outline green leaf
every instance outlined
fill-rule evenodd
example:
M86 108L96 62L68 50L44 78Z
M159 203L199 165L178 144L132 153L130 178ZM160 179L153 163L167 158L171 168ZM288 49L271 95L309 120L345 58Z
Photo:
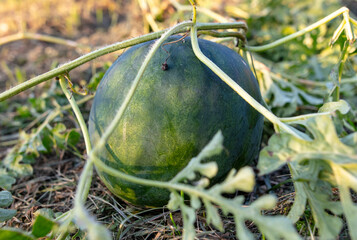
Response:
M314 138L312 141L307 141L296 138L286 133L276 134L269 139L268 146L261 151L258 165L261 175L266 174L276 170L287 163L295 161L299 163L304 160L319 159L331 160L337 163L355 163L357 160L357 149L344 144L338 137L335 130L332 120L326 116L321 116L319 117L310 119L307 123L307 128L312 134Z
M108 230L105 226L99 224L95 224L95 225L88 229L88 239L91 240L99 240L97 239L106 240L111 240L112 238Z
M0 229L0 239L9 240L34 240L35 238L27 234L27 233L17 229L11 228L4 228Z
M28 99L28 100L32 106L37 112L41 112L45 111L46 107L46 101L42 98L32 98Z
M57 123L59 124L56 124L52 130L53 133L61 134L62 133L66 130L66 126L62 123Z
M269 239L300 239L300 238L293 225L286 217L282 216L266 216L262 215L262 211L274 208L276 204L276 197L269 195L261 197L250 205L246 207L234 205L237 209L234 215L236 225L237 237L240 239L254 239L253 235L249 231L245 225L246 220L249 220L255 223L261 233L265 235Z
M17 176L24 176L31 175L33 171L32 166L29 164L25 164L23 161L24 158L23 155L13 154L8 154L3 161L4 165L9 169L15 173L16 173Z
M308 202L310 206L314 220L316 225L319 230L319 234L322 239L335 239L338 235L342 228L343 224L341 219L337 215L343 213L339 202L330 201L331 197L323 188L319 188L315 190L311 189L308 183L294 182L296 194L300 198L295 200L292 208L292 212L289 216L289 218L296 222L303 213L305 209L306 202ZM328 210L336 215L331 215L325 211Z
M4 189L10 189L12 185L16 182L16 179L11 176L7 175L8 174L4 171L0 171L0 187Z
M212 139L203 149L196 157L192 158L188 165L176 175L170 182L178 182L184 179L192 180L196 178L196 172L200 173L203 176L210 178L214 177L218 171L218 166L216 162L210 162L204 163L201 161L212 156L220 154L223 149L223 136L221 131L218 131Z
M213 223L211 224L216 227L219 231L223 232L224 230L223 223L219 214L218 211L217 207L213 206L210 202L204 199L203 201L205 206L206 212L207 210L207 215L206 220L207 218L207 223L209 224Z
M353 132L355 133L352 133L342 138L341 139L341 140L343 143L352 147L357 145L357 132Z
M258 227L261 232L268 238L266 239L278 239L297 240L301 239L299 235L297 233L293 225L283 216L265 216L263 217L257 217L257 220L253 220Z
M75 130L73 129L67 133L66 136L66 140L67 144L71 146L75 146L79 141L81 137L81 135Z
M334 163L332 166L336 181L339 188L342 207L344 211L347 222L350 232L351 239L356 240L357 238L357 230L354 229L357 225L357 205L353 201L350 191L351 189L357 192L357 164L355 164L354 168L350 169L351 168L345 168Z
M7 207L11 205L13 201L13 199L11 193L7 191L1 191L0 194L0 207ZM0 208L0 222L2 222L6 221L10 219L14 216L16 215L16 210L10 209L6 209Z
M2 222L6 221L10 219L16 215L16 210L10 209L6 209L0 208L0 222Z
M11 193L7 191L1 191L0 194L0 207L7 207L11 205L13 201L13 199Z
M306 102L311 105L318 105L323 103L323 99L308 94L291 83L283 81L274 81L270 80L270 85L266 94L265 97L268 103L275 112L280 116L288 116L292 114L296 111L297 106L304 105L305 101Z
M194 239L196 234L195 227L194 229L194 225L196 218L196 214L194 209L182 203L180 207L182 214L183 219L184 227L183 239Z
M276 198L270 195L261 197L250 206L244 206L244 196L238 196L232 199L225 198L222 194L229 193L234 193L238 190L247 191L252 191L255 183L255 177L252 168L248 167L243 167L237 172L234 168L222 182L209 188L207 176L215 176L212 174L204 174L200 172L203 176L201 179L195 182L194 186L185 186L194 189L195 195L188 191L187 193L191 200L191 206L186 205L183 198L178 194L176 190L171 190L170 200L167 208L173 210L180 209L182 213L184 225L184 232L183 239L195 239L195 229L194 225L196 218L195 211L201 206L200 199L202 200L207 214L207 222L222 231L224 230L222 220L217 208L220 208L225 215L234 215L238 239L254 239L253 234L249 231L245 225L246 220L250 220L257 224L262 233L274 239L300 239L291 221L286 217L267 217L262 215L263 210L272 209L276 204ZM195 172L206 167L206 163L200 162L203 157L208 157L214 154L219 154L222 150L223 136L219 131L213 139L202 151L199 155L191 160L187 167L176 176L171 182L177 184L181 181L197 177ZM274 221L274 224L269 223ZM282 230L281 226L285 227Z
M55 226L55 222L54 222L46 217L42 216L43 215L38 215L36 218L32 228L32 234L36 237L41 238L39 237L44 237L49 233L52 231L53 226Z
M42 216L52 220L57 217L56 216L56 215L52 209L48 208L42 208L38 210L34 213L35 216L42 215Z
M258 167L261 171L261 174L270 173L285 164L289 164L294 183L296 194L296 198L289 216L293 221L297 221L304 211L306 203L309 203L321 239L335 239L342 228L342 221L338 216L343 212L346 217L352 239L357 239L357 234L355 228L357 220L357 206L353 204L349 189L357 190L357 160L356 135L352 134L346 137L342 140L338 138L333 122L329 116L321 116L320 117L312 118L306 122L306 127L313 136L313 140L309 141L298 139L290 135L283 133L272 136L267 147L261 152ZM332 184L339 187L341 202L332 201ZM339 104L334 104L325 108L329 111L334 108L340 108ZM327 214L327 210L335 215ZM341 102L342 106L345 104Z
M228 193L233 193L239 190L247 192L251 192L253 190L255 183L255 176L253 171L252 168L248 167L242 167L238 172L234 169L232 169L223 182L219 184L217 184L210 189L210 192L217 194Z

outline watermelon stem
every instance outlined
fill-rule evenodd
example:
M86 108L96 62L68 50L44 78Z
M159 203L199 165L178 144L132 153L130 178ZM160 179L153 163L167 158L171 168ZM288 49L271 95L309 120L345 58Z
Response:
M245 46L245 50L259 52L268 50L283 44L287 42L303 35L311 31L332 20L342 14L344 18L343 20L345 23L345 27L344 29L346 33L347 39L352 43L355 39L355 35L354 37L352 26L351 28L350 22L355 25L357 25L356 20L352 19L349 15L349 9L345 7L341 8L322 19L311 25L299 31L289 35L285 37L268 44L261 46ZM334 40L335 36L331 39ZM339 30L340 26L338 29Z
M305 140L310 140L310 137L304 133L299 131L296 129L287 125L280 121L280 119L275 115L263 106L251 96L240 86L233 80L214 63L202 53L198 44L197 33L197 27L195 24L191 29L191 38L192 48L194 52L198 59L213 71L218 76L229 86L236 92L248 103L255 109L275 125L281 129L289 133L298 138Z
M88 62L101 56L145 42L153 40L158 38L170 29L166 29L161 31L151 33L141 36L120 42L95 50L76 59L47 72L30 79L9 89L4 92L0 93L0 102L5 100L22 92L41 83L63 74L75 68ZM196 27L200 30L206 30L229 29L241 29L247 32L247 26L245 22L241 21L226 23L198 23ZM187 26L183 26L175 29L175 30L172 34L180 33L185 32L189 29L190 25L188 24ZM181 26L180 24L175 26Z
M69 226L73 219L75 219L77 224L80 227L89 231L90 233L94 229L101 229L102 233L104 233L103 239L109 239L110 234L104 227L96 222L94 218L89 215L84 206L86 200L88 196L92 180L93 172L93 161L90 159L88 159L81 174L75 196L74 202L74 206L71 212L65 218L65 220L62 225L62 229L66 229L61 232L67 232ZM70 76L61 75L59 79L62 90L69 102L79 123L81 130L83 134L86 148L87 152L91 152L92 148L86 123L76 102L74 98L71 94L68 89L67 84L71 84L67 81Z

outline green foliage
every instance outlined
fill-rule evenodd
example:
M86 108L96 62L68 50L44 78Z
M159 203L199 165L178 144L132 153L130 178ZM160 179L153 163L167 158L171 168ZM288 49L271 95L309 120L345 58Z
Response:
M20 131L19 139L18 143L7 155L2 162L0 166L4 168L11 176L19 177L26 176L32 174L32 167L31 165L40 154L50 153L54 150L65 149L68 147L74 148L75 144L79 141L80 135L76 130L72 129L68 131L67 130L64 124L60 123L51 128L46 126L42 128L37 129L33 129L31 133L28 134L23 131Z
M27 232L14 228L10 228L6 227L0 229L0 239L6 239L27 240L31 240L42 239L50 234L50 232L54 230L57 225L54 221L40 214L37 214L37 216L33 223L32 230L31 232Z
M274 81L276 82L271 81L269 86L266 86L269 82L264 79L264 83L265 87L266 87L267 91L264 96L268 100L267 102L275 114L282 117L290 116L296 112L298 106L309 105L319 105L323 103L323 99L312 95L302 90L293 84L287 81Z
M308 203L312 211L316 226L322 239L328 239L337 238L342 226L342 221L339 216L343 212L346 217L352 239L356 239L357 230L353 227L357 220L356 210L357 206L353 204L350 190L356 191L357 181L357 153L355 133L347 136L343 142L337 135L333 122L329 116L322 116L309 119L306 123L306 127L313 136L313 140L309 141L305 141L294 137L284 133L274 135L269 141L269 145L261 151L258 167L263 175L276 170L285 164L289 165L294 182L296 197L292 208L289 214L289 216L295 223L303 213L306 205ZM332 188L337 186L339 190L340 201L332 201ZM328 210L334 214L332 215L325 211Z
M51 232L52 228L55 226L55 222L41 215L38 215L36 218L32 228L32 235L33 235L38 238L44 237Z
M283 117L306 113L311 108L318 107L324 100L337 101L339 92L348 100L347 96L354 95L348 90L355 87L352 85L344 86L343 79L356 76L356 68L354 70L355 58L346 59L355 48L355 44L347 44L346 34L334 35L334 32L342 21L336 19L328 23L285 44L268 50L258 55L254 54L254 58L259 61L255 63L262 92L265 100L276 115ZM249 45L262 45L286 36L300 30L339 8L338 1L316 1L316 8L310 8L311 1L292 1L280 0L278 1L258 1L254 3L255 7L248 22L250 29L248 37L251 38ZM331 37L336 38L333 46L329 47ZM349 45L348 51L343 47ZM346 26L341 29L346 31ZM262 68L259 63L264 63Z
M102 69L94 74L91 78L87 86L86 86L90 92L95 92L97 88L98 85L103 77L105 73L109 68L111 65L112 64L108 62L106 63L105 63Z
M8 220L12 218L16 214L16 210L12 209L3 209L3 207L7 207L11 205L13 201L13 199L11 193L7 191L1 191L0 194L0 222L3 222Z
M255 177L253 171L250 167L244 167L237 172L234 168L227 176L223 182L209 187L209 182L208 178L214 177L217 172L217 163L213 162L204 162L203 160L220 153L223 149L223 136L219 131L211 141L200 153L197 157L193 158L190 162L175 178L169 182L176 183L187 180L195 180L193 187L188 187L191 191L184 191L190 196L190 204L187 204L177 191L171 190L170 201L167 207L172 210L181 209L184 225L183 239L194 239L196 233L194 225L196 218L195 211L201 207L201 200L202 200L206 213L207 224L211 224L219 230L224 231L221 216L218 210L220 208L225 216L233 215L236 226L236 234L239 239L254 239L254 235L248 230L245 224L246 221L253 221L262 233L270 239L301 239L290 221L285 217L274 217L262 215L262 211L274 208L276 204L276 198L271 195L267 195L260 198L254 202L249 206L244 206L244 196L238 196L230 199L223 196L226 193L233 193L238 190L246 192L252 191L255 184Z
M32 236L18 229L12 228L4 228L0 229L0 239L8 239L25 240L32 240L36 239Z

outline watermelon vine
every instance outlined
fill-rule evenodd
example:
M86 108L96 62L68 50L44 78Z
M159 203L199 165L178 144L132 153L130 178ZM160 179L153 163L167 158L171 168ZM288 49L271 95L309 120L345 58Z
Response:
M88 231L90 239L111 239L109 231L92 217L85 208L85 203L88 196L94 166L111 175L136 184L168 189L171 193L168 208L172 210L181 209L184 225L184 239L194 239L195 233L194 225L196 218L195 212L203 206L207 215L207 222L219 230L224 232L221 215L233 215L236 228L236 234L239 239L255 239L245 225L245 220L253 221L263 235L270 239L301 239L293 225L303 214L309 204L321 238L326 239L336 238L342 227L342 223L338 215L344 213L350 232L351 239L357 239L357 232L353 228L357 222L357 208L351 197L351 190L356 191L357 181L356 132L339 139L330 116L338 111L345 115L350 109L347 103L339 98L339 85L342 69L346 60L349 47L355 40L353 29L357 22L349 16L347 8L342 8L304 29L265 46L254 47L242 44L243 50L257 52L273 48L313 30L342 14L344 18L332 38L331 44L335 43L344 29L346 40L337 70L337 82L330 95L334 100L323 105L317 113L281 119L255 100L201 52L197 37L199 30L206 30L205 34L218 35L211 30L224 29L238 29L238 33L223 32L224 36L234 36L244 40L243 32L248 28L244 22L207 24L196 22L196 3L190 0L193 11L192 20L180 23L167 30L149 34L99 49L17 86L0 94L0 102L54 77L59 77L60 84L75 114L84 137L88 157L77 187L73 209L58 218L58 239L65 239L73 222L80 228ZM269 145L261 152L258 166L261 175L273 172L286 164L290 169L296 191L296 199L288 217L278 216L264 216L261 212L275 208L276 198L270 195L264 196L255 201L248 207L244 207L244 197L225 198L224 194L240 191L249 192L254 189L255 177L252 168L246 166L238 171L232 170L221 183L210 186L210 179L216 176L218 167L215 162L205 162L206 159L223 151L223 136L219 131L199 154L190 161L189 165L176 175L172 180L165 182L143 179L126 174L104 164L98 157L98 152L106 143L134 95L141 78L151 59L167 38L176 33L187 32L191 32L192 48L196 56L228 85L274 125L276 132L269 141ZM71 70L102 55L159 38L151 48L139 70L123 103L96 146L91 146L86 124L76 102L67 89L68 82L64 76ZM0 232L0 236L16 236L10 234L20 234L25 239L35 239L44 235L35 229L31 233L21 234L15 230L3 228ZM336 185L338 188L340 201L334 202L330 200L330 192ZM294 127L297 123L308 131L303 132ZM188 204L181 192L190 199ZM40 217L37 221L51 221ZM326 210L331 211L334 215L328 214ZM51 227L56 225L51 222Z

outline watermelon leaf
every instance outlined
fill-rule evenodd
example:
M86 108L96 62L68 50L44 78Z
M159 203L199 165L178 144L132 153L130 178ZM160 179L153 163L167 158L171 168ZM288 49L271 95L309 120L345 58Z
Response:
M0 231L0 239L8 239L25 240L34 240L35 238L25 232L22 231L18 229L12 228L1 228Z
M186 168L179 173L169 182L176 184L186 179L196 179L201 176L194 186L190 187L193 191L186 192L191 197L190 206L185 203L184 200L177 191L171 190L170 200L168 206L169 209L174 210L180 209L183 215L184 229L184 239L193 239L195 236L195 230L194 225L196 218L195 212L201 205L200 200L202 201L206 210L207 218L207 223L211 224L219 230L223 232L224 228L223 223L218 209L221 209L225 215L233 215L236 223L237 235L238 239L254 239L253 233L252 235L245 225L246 220L252 221L256 224L260 231L270 239L300 239L293 225L287 217L272 217L262 215L262 211L274 208L276 204L276 198L270 195L264 196L255 201L251 206L244 206L244 196L238 196L232 199L225 198L222 194L229 193L233 193L239 190L249 192L253 190L255 183L255 178L253 170L249 167L243 167L238 172L233 169L228 175L225 180L208 188L207 177L214 177L213 173L207 174L202 173L203 166L209 168L206 163L200 163L204 158L212 156L221 152L223 148L223 136L219 131L210 142L197 157L193 158Z
M307 203L309 204L320 235L322 239L336 238L342 228L342 220L337 216L343 212L346 217L352 239L357 239L357 231L351 226L355 226L357 219L356 211L357 207L352 201L350 189L356 191L357 181L357 150L355 146L357 145L356 134L352 134L340 140L336 132L335 127L331 118L327 116L320 116L306 120L306 127L313 136L313 141L305 141L284 133L276 134L270 138L268 146L261 151L258 167L262 174L266 174L276 170L285 164L289 164L294 182L296 198L289 216L295 223L304 212ZM339 188L340 202L332 201L332 188L337 186ZM340 106L335 104L325 107L329 109L344 106L345 105L342 101ZM331 211L332 215L326 212L326 210Z
M40 215L39 214L36 218L32 228L32 235L39 238L41 237L45 237L47 234L51 232L56 223L53 221L44 216Z
M0 194L0 222L2 222L6 221L10 219L14 216L16 215L16 210L12 209L4 209L1 207L8 207L12 204L13 200L11 193L7 191L1 191Z
M11 205L13 201L13 199L11 193L7 191L1 191L0 194L0 207L7 207Z

